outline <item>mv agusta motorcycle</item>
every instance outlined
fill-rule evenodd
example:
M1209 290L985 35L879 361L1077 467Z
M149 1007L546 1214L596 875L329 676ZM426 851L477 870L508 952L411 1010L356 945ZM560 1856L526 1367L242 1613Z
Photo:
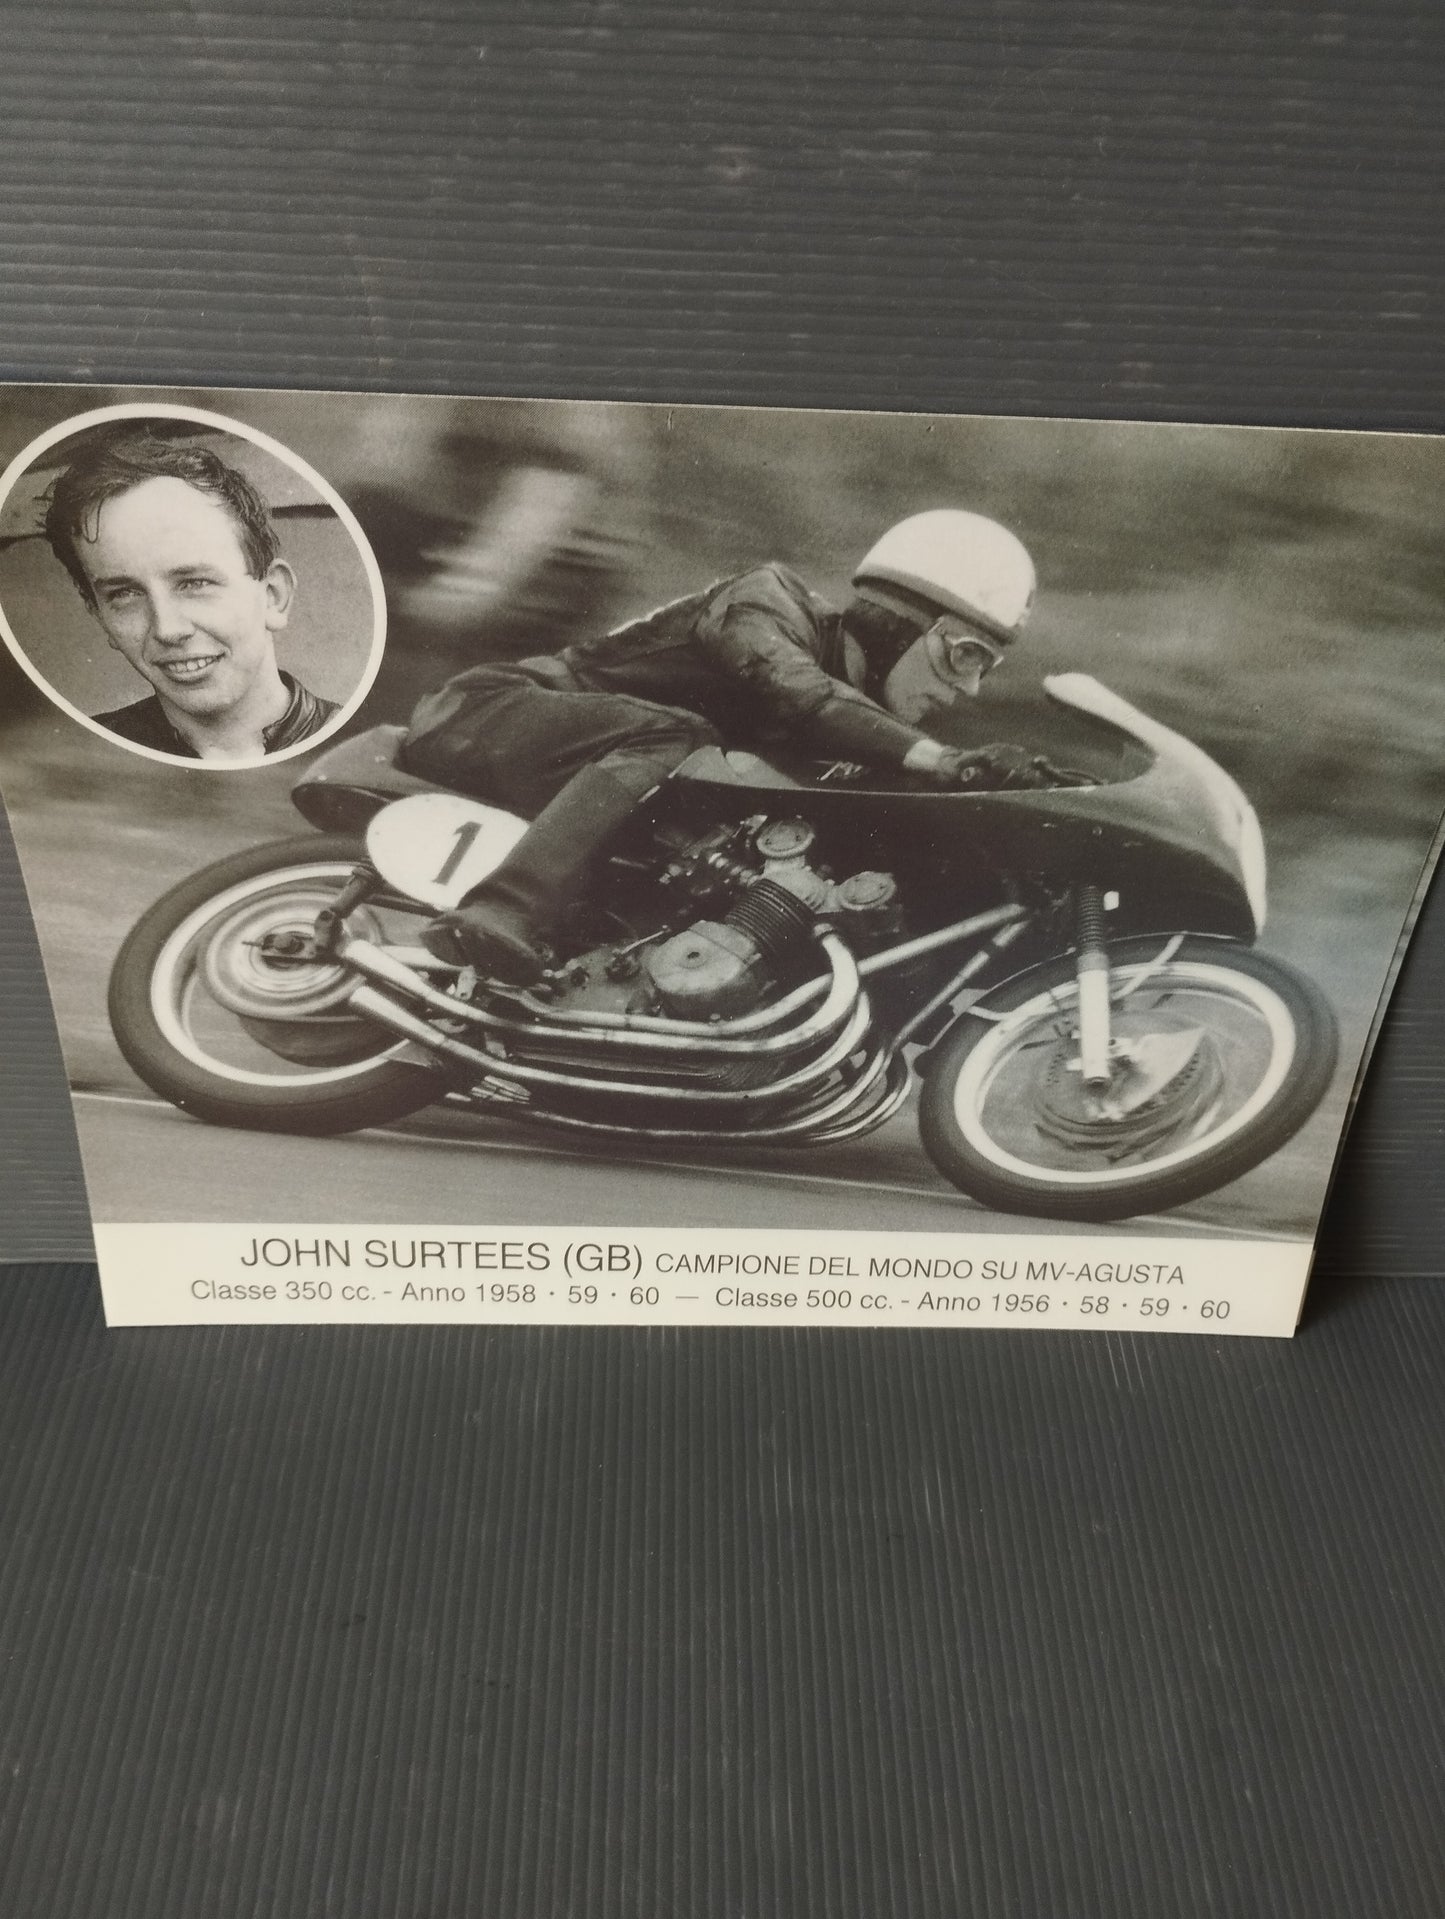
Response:
M986 1207L1091 1222L1181 1205L1247 1172L1295 1133L1322 1099L1337 1058L1335 1017L1310 981L1250 948L1265 920L1265 857L1257 816L1234 781L1196 745L1145 716L1091 677L1071 672L1046 687L1109 761L1108 773L1018 792L909 790L906 778L844 765L792 771L749 754L703 748L657 790L570 909L550 971L532 989L511 988L435 958L417 942L419 925L476 886L526 830L513 815L409 776L395 764L400 729L378 727L309 763L291 797L318 834L240 853L196 875L156 902L128 936L111 975L110 1016L123 1053L144 1082L191 1115L225 1125L328 1135L399 1119L442 1099L581 1136L792 1147L848 1140L880 1126L917 1091L921 1143L941 1174Z

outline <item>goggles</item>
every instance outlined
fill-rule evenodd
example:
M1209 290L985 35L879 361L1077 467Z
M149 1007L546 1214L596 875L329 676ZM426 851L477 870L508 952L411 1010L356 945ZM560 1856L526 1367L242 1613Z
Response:
M961 678L976 668L981 678L999 665L1004 657L1004 647L959 616L945 613L929 628L929 635L938 638L942 667L947 674Z

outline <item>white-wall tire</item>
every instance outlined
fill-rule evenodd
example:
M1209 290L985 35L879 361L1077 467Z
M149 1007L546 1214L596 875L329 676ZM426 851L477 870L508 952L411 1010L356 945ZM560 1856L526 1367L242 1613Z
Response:
M1333 1012L1313 984L1281 963L1229 942L1192 937L1159 966L1163 939L1131 939L1111 947L1112 983L1119 1026L1146 1031L1150 1022L1206 1032L1220 1070L1220 1091L1182 1113L1175 1127L1119 1153L1117 1135L1062 1140L1039 1123L1038 1090L1046 1075L1069 1071L1070 1021L1077 991L1071 959L1048 962L1008 981L961 1020L932 1051L920 1103L920 1133L931 1160L960 1189L998 1210L1080 1221L1100 1221L1175 1207L1226 1184L1268 1157L1303 1125L1324 1095L1335 1069L1339 1041Z
M434 1102L445 1088L437 1072L401 1058L399 1042L378 1028L374 1054L308 1067L279 1057L264 1070L239 1063L207 1045L190 1014L190 1004L203 990L200 959L206 942L228 919L294 896L299 917L338 893L365 852L360 840L340 835L313 835L238 853L200 872L167 893L142 915L120 949L111 974L108 1002L112 1031L128 1064L152 1090L197 1118L224 1125L316 1135L340 1133L400 1118Z

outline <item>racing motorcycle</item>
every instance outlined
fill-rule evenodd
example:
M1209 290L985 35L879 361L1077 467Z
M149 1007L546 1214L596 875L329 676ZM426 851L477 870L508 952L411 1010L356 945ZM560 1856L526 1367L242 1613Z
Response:
M1337 1063L1336 1019L1313 983L1251 947L1265 922L1265 853L1256 816L1237 784L1199 748L1081 673L1045 685L1108 765L1104 775L1064 775L1039 790L938 791L847 764L795 766L707 746L662 784L615 844L557 932L555 962L534 987L514 988L433 956L417 939L421 924L478 885L526 829L514 815L408 775L397 763L400 729L376 728L311 761L291 797L316 834L239 853L186 880L148 909L123 944L111 978L109 1013L123 1055L148 1086L193 1116L226 1125L328 1135L395 1120L443 1099L579 1135L793 1147L852 1139L884 1124L916 1091L921 1144L946 1178L987 1207L1092 1222L1177 1206L1241 1176L1290 1138L1319 1104Z

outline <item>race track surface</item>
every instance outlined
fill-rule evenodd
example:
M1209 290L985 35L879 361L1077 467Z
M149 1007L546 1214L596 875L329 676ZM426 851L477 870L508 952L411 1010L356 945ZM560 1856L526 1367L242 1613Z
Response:
M535 1131L460 1113L433 1111L403 1128L378 1129L338 1139L307 1139L207 1126L148 1098L80 1093L76 1099L77 1120L95 1218L104 1221L330 1224L677 1226L948 1232L1079 1231L1077 1227L992 1212L956 1193L933 1170L915 1143L911 1119L902 1115L870 1139L805 1155L671 1153L641 1142L612 1151L552 1142ZM1156 1237L1162 1228L1212 1236L1299 1237L1254 1220L1227 1197L1109 1227L1110 1232Z

